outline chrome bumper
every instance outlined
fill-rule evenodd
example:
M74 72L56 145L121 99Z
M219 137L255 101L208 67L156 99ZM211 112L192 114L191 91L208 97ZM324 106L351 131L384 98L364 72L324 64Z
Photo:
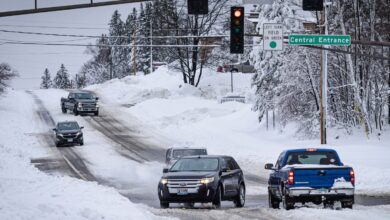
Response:
M354 195L354 188L327 188L323 189L305 188L289 188L288 191L289 196L295 197L296 196L332 196L343 195L350 196Z

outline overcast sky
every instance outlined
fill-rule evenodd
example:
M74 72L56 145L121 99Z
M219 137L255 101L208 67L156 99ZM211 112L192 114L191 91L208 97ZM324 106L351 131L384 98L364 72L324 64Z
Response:
M53 79L62 62L72 75L76 74L80 69L83 63L92 57L84 54L85 47L55 46L47 46L2 44L2 42L11 41L46 42L72 44L73 43L83 44L94 43L96 39L82 38L30 35L11 33L5 33L0 31L0 62L4 62L8 63L19 72L20 76L12 81L12 87L19 89L30 89L39 88L41 77L45 68L48 68ZM108 23L114 10L118 9L122 16L122 20L125 20L127 16L131 11L133 7L138 7L138 4L122 4L119 5L73 10L6 17L0 17L0 30L9 30L66 34L97 35L108 32ZM0 0L0 11L8 11L15 10L30 9L34 7L34 0ZM76 4L89 3L91 0L38 0L38 7L43 7ZM109 0L95 0L94 2L111 1Z

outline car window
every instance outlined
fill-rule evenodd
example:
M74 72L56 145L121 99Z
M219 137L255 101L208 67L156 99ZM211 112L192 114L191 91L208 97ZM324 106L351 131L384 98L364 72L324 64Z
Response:
M281 153L278 158L276 163L275 166L276 169L279 169L281 165L283 156L283 153Z
M233 163L234 163L235 168L237 169L241 169L237 162L232 158L231 158Z
M186 156L204 155L207 155L207 153L205 149L174 149L173 152L173 158L180 158Z
M289 153L287 160L287 165L302 164L325 165L335 165L339 164L339 162L335 153L333 152L313 152L307 151L305 152L293 152Z
M227 168L230 170L236 170L237 168L233 162L234 161L230 158L226 158Z
M174 164L170 170L171 172L188 171L214 171L218 169L218 164L219 166L218 159L216 158L184 158L180 159Z
M79 129L79 125L75 122L65 122L63 123L59 123L58 125L58 129L61 130L77 130Z
M76 93L75 95L76 99L91 99L93 98L92 94L88 93Z
M227 159L223 158L220 160L221 164L221 169L227 168L225 169L229 168L227 166L226 160Z

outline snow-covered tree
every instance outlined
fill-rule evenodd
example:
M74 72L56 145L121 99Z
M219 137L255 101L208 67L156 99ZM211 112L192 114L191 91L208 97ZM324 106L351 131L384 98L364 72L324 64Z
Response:
M0 63L0 94L4 92L5 88L9 86L8 85L9 80L10 80L18 75L17 71L12 68L9 64L5 63Z
M72 87L68 71L65 67L64 64L61 64L61 66L59 70L58 70L56 75L53 81L54 81L54 88L63 89L68 89L72 88Z
M42 89L48 89L52 87L53 86L52 83L51 76L48 69L46 68L44 72L42 78L41 76L42 81L40 87Z

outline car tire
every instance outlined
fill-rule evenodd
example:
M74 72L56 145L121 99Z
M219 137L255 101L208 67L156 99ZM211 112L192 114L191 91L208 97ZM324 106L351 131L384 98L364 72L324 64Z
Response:
M289 197L291 196L286 195L285 189L283 192L282 198L283 208L286 210L294 209L294 202L292 198Z
M190 209L194 208L195 203L191 202L193 203L184 203L184 207L188 209Z
M77 110L76 105L73 110L73 112L75 116L79 115L79 112Z
M83 146L84 144L83 140L81 143L80 141L80 146Z
M212 202L213 206L217 209L219 209L221 206L222 194L221 190L222 190L221 186L218 186L214 199Z
M238 189L238 194L236 200L235 199L234 203L237 208L240 208L244 206L245 204L245 194L246 192L244 184L240 184L239 191Z
M98 116L99 115L99 111L95 111L97 112L94 112L94 116Z
M167 209L165 208L169 208L169 203L167 202L161 202L160 200L160 208Z
M274 196L272 194L270 190L268 190L268 198L269 208L278 209L280 208L280 201Z
M56 143L56 147L60 147L61 146L60 143Z
M61 108L62 109L62 113L66 114L67 112L67 110L64 106L63 104Z

